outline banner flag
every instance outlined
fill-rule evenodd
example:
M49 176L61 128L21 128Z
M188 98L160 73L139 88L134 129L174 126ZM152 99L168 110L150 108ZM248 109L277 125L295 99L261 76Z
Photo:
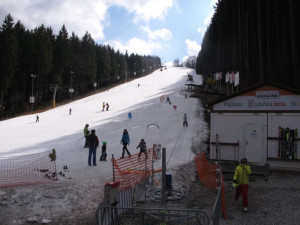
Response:
M229 81L229 72L227 72L226 75L225 79L225 83L228 83Z
M237 72L234 76L234 86L240 85L239 84L239 72Z
M230 75L230 84L234 83L234 73L233 71Z

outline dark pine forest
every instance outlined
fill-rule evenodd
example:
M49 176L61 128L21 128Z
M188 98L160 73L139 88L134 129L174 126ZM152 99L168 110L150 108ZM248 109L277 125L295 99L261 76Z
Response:
M202 48L198 55L196 65L196 73L208 76L212 73L219 72L235 72L239 71L240 77L240 87L244 88L261 82L270 81L284 85L293 88L300 89L300 60L299 56L300 52L300 34L299 30L300 26L300 1L296 0L219 0L216 5L215 12L210 25L208 28L202 43Z
M53 99L57 103L66 101L83 96L97 89L125 82L129 79L133 79L151 73L160 66L161 62L159 57L153 56L143 56L135 54L123 54L107 45L96 44L88 32L80 39L74 32L69 36L66 28L63 24L58 35L54 35L52 28L41 25L33 30L29 30L24 27L20 21L15 23L11 15L7 15L4 20L0 28L0 120L23 113L32 111L53 105ZM34 96L35 100L33 104L29 102L30 96ZM74 89L74 92L69 92L69 89Z

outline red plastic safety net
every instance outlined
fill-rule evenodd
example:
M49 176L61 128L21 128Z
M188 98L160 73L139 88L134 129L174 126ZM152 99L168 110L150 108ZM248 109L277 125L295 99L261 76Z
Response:
M49 155L51 151L44 152L33 154L27 155L23 155L7 157L0 157L0 187L10 187L26 185L38 184L52 182L57 180L55 161L51 161Z
M225 219L229 218L226 212L225 195L224 178L222 174L222 179L220 183L220 175L218 171L220 170L220 166L213 163L209 163L206 158L205 153L200 153L202 154L196 155L194 159L197 167L198 175L199 179L203 185L204 186L210 189L215 190L221 186L221 192L222 208L222 212Z
M144 153L143 152L139 158L138 155L140 154L134 154L129 157L129 156L119 159L117 159L113 158L112 160L114 167L115 182L116 181L120 181L120 190L124 189L128 187L132 187L137 184L143 181L147 175L151 174L152 172L153 166L152 161L153 153L153 149L149 149L148 151L147 149L147 159Z

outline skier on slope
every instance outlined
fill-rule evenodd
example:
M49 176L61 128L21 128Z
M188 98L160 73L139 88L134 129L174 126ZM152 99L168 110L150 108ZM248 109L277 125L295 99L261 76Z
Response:
M106 106L105 102L103 102L102 107L102 111L106 110L105 109L105 105Z
M169 103L171 105L172 104L168 95L167 98L166 103Z
M106 111L110 110L109 109L109 105L110 104L106 103Z
M183 122L183 126L187 126L186 127L188 126L187 120L187 116L186 113L184 113Z
M122 157L120 158L124 158L125 152L126 151L130 158L131 155L127 148L127 145L131 144L130 143L130 139L127 129L124 129L121 141L121 144L123 144L122 153Z

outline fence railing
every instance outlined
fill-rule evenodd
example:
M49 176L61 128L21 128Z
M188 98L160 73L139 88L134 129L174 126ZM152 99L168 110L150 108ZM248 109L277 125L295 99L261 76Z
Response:
M213 223L214 225L218 225L220 221L221 215L223 212L223 216L226 220L228 217L226 212L225 197L225 192L224 179L222 171L220 165L215 164L213 163L209 163L206 158L205 153L202 153L196 156L195 157L195 162L197 166L197 170L199 179L203 185L204 186L213 190L218 190L218 194L216 200L213 211Z
M222 210L222 206L221 191L221 187L219 187L217 196L213 210L213 216L212 214L213 220L213 225L219 225L220 223L221 216Z
M98 225L109 225L120 224L141 225L145 224L150 225L158 224L179 225L209 225L210 221L209 216L204 212L200 210L192 209L181 209L159 208L140 208L136 207L102 206L98 210Z
M198 174L199 178L203 185L213 190L218 190L218 192L214 206L212 215L208 216L204 211L196 209L182 209L160 208L133 207L136 201L143 197L144 188L138 187L142 184L136 184L134 187L130 186L119 191L117 206L107 206L102 203L100 203L96 213L96 217L97 225L131 224L160 224L164 225L166 224L170 225L174 224L209 225L211 217L213 221L213 225L219 225L222 212L225 219L227 218L225 203L225 197L224 178L220 166L208 162L204 154L201 154L195 157L195 161L197 165Z

